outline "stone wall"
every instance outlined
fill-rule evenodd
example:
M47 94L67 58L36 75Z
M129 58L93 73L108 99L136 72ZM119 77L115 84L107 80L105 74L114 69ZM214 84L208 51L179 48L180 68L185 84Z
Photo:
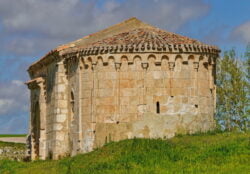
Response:
M193 133L199 131L206 131L214 128L214 121L213 117L214 113L215 86L212 78L213 62L207 56L195 55L178 55L148 54L137 55L135 54L125 55L107 55L103 56L83 57L84 67L82 71L82 103L83 147L83 152L90 151L93 147L97 147L102 145L109 140L116 141L127 138L137 137L168 138L180 133Z
M25 159L26 155L26 149L24 144L23 146L18 144L18 145L11 143L6 143L4 143L8 145L1 145L0 146L0 160L12 160L21 161ZM1 144L1 141L0 143Z
M34 94L40 98L31 97L31 103L40 102L40 107L46 100L46 106L42 105L40 116L42 122L40 126L40 147L39 159L51 158L56 159L64 156L87 152L101 146L107 142L136 137L153 138L169 138L181 133L192 133L200 131L203 132L214 128L215 91L214 76L215 72L214 65L215 55L203 54L184 54L142 53L138 54L133 53L129 54L103 54L91 56L81 56L77 55L58 58L58 62L50 64L47 69L42 71L44 75L44 82L38 88L32 88ZM36 78L42 75L40 71L32 78ZM35 127L35 123L31 123L31 127ZM36 80L37 84L41 82ZM34 153L32 158L35 159Z

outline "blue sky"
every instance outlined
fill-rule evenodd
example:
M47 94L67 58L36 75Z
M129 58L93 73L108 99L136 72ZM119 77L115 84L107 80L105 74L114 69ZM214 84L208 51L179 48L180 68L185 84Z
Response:
M250 42L250 0L148 0L0 0L0 67L1 71L0 76L0 133L26 133L28 129L29 111L29 92L23 82L29 79L26 70L29 65L47 52L59 45L72 41L126 19L134 16L146 22L166 30L174 32L197 39L206 43L219 46L223 51L235 47L239 55L243 54L247 43Z

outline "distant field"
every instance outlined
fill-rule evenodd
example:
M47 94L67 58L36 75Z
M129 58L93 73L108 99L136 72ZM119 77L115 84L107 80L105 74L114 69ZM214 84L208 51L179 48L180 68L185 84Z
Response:
M25 137L27 135L25 134L0 134L0 137Z
M55 161L50 160L44 161L26 162L17 162L4 160L0 161L0 174L48 174L46 173L54 174L126 174L249 174L250 168L250 133L233 133L227 132L225 133L214 133L195 135L178 136L169 140L153 139L133 139L110 143L101 148L89 153L80 155L70 158L69 157L61 160Z
M0 141L0 148L3 147L8 147L6 146L10 147L14 147L18 149L25 149L26 148L26 144L21 143L17 143L5 142ZM1 166L0 168L1 170ZM1 171L0 173L1 174Z

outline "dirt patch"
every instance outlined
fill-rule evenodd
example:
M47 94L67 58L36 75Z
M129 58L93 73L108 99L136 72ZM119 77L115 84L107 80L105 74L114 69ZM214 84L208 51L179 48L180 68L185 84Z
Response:
M6 142L21 143L26 143L26 137L2 137L4 138L0 138L0 141Z

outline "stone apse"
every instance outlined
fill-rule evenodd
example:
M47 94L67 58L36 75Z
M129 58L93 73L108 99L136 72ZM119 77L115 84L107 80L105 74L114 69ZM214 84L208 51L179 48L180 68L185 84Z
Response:
M143 138L170 138L177 134L203 132L213 129L215 125L214 114L216 99L215 72L215 63L220 51L217 47L204 44L196 40L162 30L142 22L135 18L133 18L78 40L58 47L30 66L28 70L31 80L26 83L31 91L30 106L30 135L29 142L31 159L44 159L48 158L57 159L62 157L91 151L95 148L111 141L117 141L136 137Z

